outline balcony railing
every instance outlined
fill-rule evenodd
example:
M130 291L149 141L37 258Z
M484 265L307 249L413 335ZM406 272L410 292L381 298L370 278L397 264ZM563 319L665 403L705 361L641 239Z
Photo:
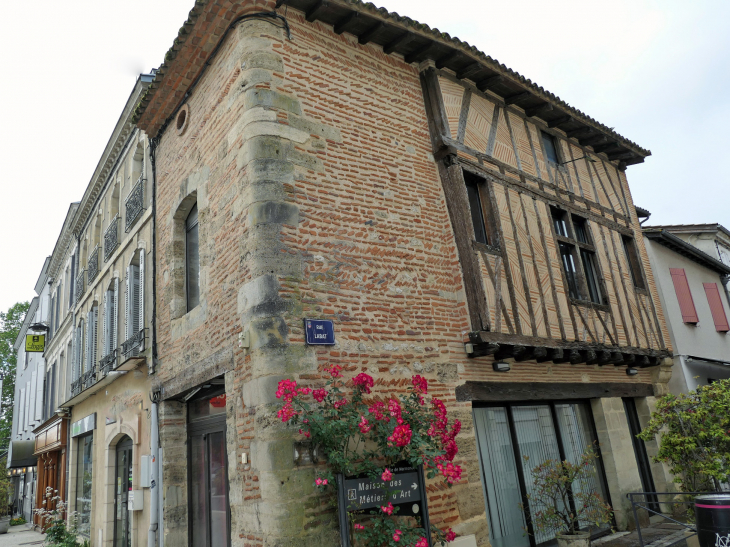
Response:
M73 397L81 393L81 392L83 388L83 382L82 378L80 378L71 382L71 396Z
M104 235L104 261L107 262L119 245L120 242L118 226L119 222L119 215L116 215L111 221Z
M82 374L81 379L84 390L92 386L96 381L96 373L95 366L93 366L92 369L87 371Z
M99 370L102 378L107 376L109 372L116 368L117 354L117 349L115 349L107 355L103 357L99 360Z
M134 223L144 210L144 184L145 180L141 174L139 179L127 198L125 202L125 232L129 232Z
M85 289L84 285L85 277L85 271L81 270L77 276L75 282L74 292L75 298L75 304L78 304L82 297Z
M88 260L88 266L87 275L88 283L90 286L92 282L96 277L100 271L99 266L99 246L97 245L91 253Z
M125 360L137 356L138 352L144 351L145 337L145 333L146 329L142 329L121 344L121 352Z

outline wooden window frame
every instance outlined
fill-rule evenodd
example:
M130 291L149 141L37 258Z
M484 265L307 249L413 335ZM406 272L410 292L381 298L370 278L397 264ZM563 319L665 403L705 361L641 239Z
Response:
M595 245L588 219L579 215L575 215L568 210L557 207L551 205L550 210L553 231L556 239L558 251L561 257L561 262L566 289L570 298L581 304L587 303L593 306L606 306L610 304L599 262ZM570 248L576 271L575 280L577 287L577 298L573 293L562 258L561 246L565 248ZM594 283L597 294L593 295L588 280L588 273L583 256L588 256L595 275ZM577 240L576 224L581 224L585 235L585 242ZM567 231L567 236L560 234L556 224L557 220L562 222Z
M632 281L635 289L646 290L647 286L636 243L635 238L621 233L622 242L627 260Z
M476 229L474 235L474 240L478 245L486 247L486 250L493 251L498 251L500 248L500 243L499 232L496 225L491 197L487 186L488 182L486 178L478 175L468 170L462 169L462 171L466 187L471 186L476 187L477 193L477 198L479 202L481 219L483 226L486 242L482 242L477 239ZM467 201L471 211L471 202L468 198L468 191L467 193ZM472 215L472 225L476 222Z
M541 146L543 150L544 159L546 164L550 164L558 167L562 166L561 152L557 137L550 133L542 129L540 129ZM555 156L556 160L554 161L548 157L548 152L545 143L546 139L550 141L555 152Z

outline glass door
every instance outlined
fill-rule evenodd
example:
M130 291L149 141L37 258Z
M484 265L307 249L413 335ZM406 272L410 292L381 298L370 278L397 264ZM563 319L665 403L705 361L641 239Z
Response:
M131 512L128 507L128 496L132 489L132 459L133 451L131 438L125 436L118 443L116 449L115 497L115 506L114 547L131 547Z
M635 455L643 490L650 493L656 492L650 465L650 461L646 449L644 441L638 438L637 435L642 432L635 403L634 398L624 398L623 401L628 423ZM657 495L647 493L645 501L650 509L659 513L660 511Z

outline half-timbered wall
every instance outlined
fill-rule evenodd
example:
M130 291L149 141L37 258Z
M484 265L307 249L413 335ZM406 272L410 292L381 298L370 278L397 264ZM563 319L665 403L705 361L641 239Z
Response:
M452 155L448 185L477 180L484 218L495 232L487 245L475 241L473 227L462 232L455 226L456 237L466 238L469 257L460 249L462 264L475 260L480 283L469 296L473 331L480 331L479 342L540 344L539 339L547 339L546 347L575 347L575 343L598 349L620 348L638 356L653 355L669 347L654 284L638 226L624 172L613 162L534 117L530 119L517 105L507 105L495 95L484 93L444 71L428 68L423 72L425 91L436 95L428 100L432 119L431 129L436 158ZM559 249L561 241L576 249L575 262L580 274L580 248L592 253L598 270L599 302L589 299L585 275L578 275L579 298L571 296ZM635 284L623 238L632 238L639 257L641 280ZM555 232L552 209L565 212L570 238L564 238ZM576 242L572 220L584 220L588 238L586 246ZM548 160L542 133L550 135L557 151L559 164ZM456 193L450 199L463 199L465 192ZM612 362L606 353L605 362Z

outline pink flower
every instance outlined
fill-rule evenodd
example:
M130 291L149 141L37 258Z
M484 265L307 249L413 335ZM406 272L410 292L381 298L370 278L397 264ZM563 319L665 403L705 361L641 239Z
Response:
M397 529L394 532L393 536L392 536L394 541L397 542L400 540L401 532L402 534L401 530Z
M388 441L395 444L397 446L402 447L407 445L411 442L412 432L409 424L403 424L401 425L397 425L394 430L392 435L388 437Z
M381 421L385 420L385 416L383 412L385 406L383 402L378 401L368 408L368 412L374 415L375 419Z
M402 410L399 401L395 399L389 399L388 404L388 410L390 415L397 418L401 417Z
M328 479L323 479L322 482L323 485L327 485L328 483Z
M426 538L425 537L421 537L416 543L414 547L428 547L428 542Z
M451 542L456 538L456 535L450 527L448 530L448 532L444 532L446 541Z
M333 403L334 408L337 409L338 409L347 404L347 399L345 398L343 398Z
M367 419L363 416L361 416L361 418L360 422L358 426L362 434L368 433L372 428L372 425L369 425L369 423Z
M330 374L332 378L335 378L342 377L341 370L342 370L342 366L338 365L334 365L331 367L324 370Z
M292 401L297 394L297 382L289 379L283 379L278 384L278 388L276 392L276 398L283 398L288 403Z
M310 438L311 437L311 433L308 431L304 431L301 429L299 429L299 434L301 434L305 436L306 438Z
M323 479L322 479L318 477L315 481L315 483L317 486L321 486L323 483Z
M444 449L446 452L445 459L448 461L452 461L458 452L458 446L454 440L448 440L444 445Z
M374 384L374 381L372 377L364 373L359 373L353 380L353 384L361 389L365 393L369 394Z
M355 523L357 524L354 524L354 529L357 531L366 529L365 528L363 525L359 524Z
M391 515L393 512L394 508L391 502L388 502L387 506L381 506L381 510L385 513L389 515Z
M415 392L419 394L427 394L428 387L428 383L426 379L419 375L412 376L412 382Z
M290 419L298 414L294 409L291 404L292 403L286 402L282 407L277 414L280 419L284 422L288 422Z
M462 470L460 466L450 462L444 466L443 463L438 463L437 466L438 470L443 474L449 484L453 484L460 481L461 477Z
M314 389L312 393L313 397L317 402L321 402L325 399L327 395L327 391L324 389Z
M381 479L384 481L388 481L392 480L392 474L390 470L386 468L383 472L381 476Z

